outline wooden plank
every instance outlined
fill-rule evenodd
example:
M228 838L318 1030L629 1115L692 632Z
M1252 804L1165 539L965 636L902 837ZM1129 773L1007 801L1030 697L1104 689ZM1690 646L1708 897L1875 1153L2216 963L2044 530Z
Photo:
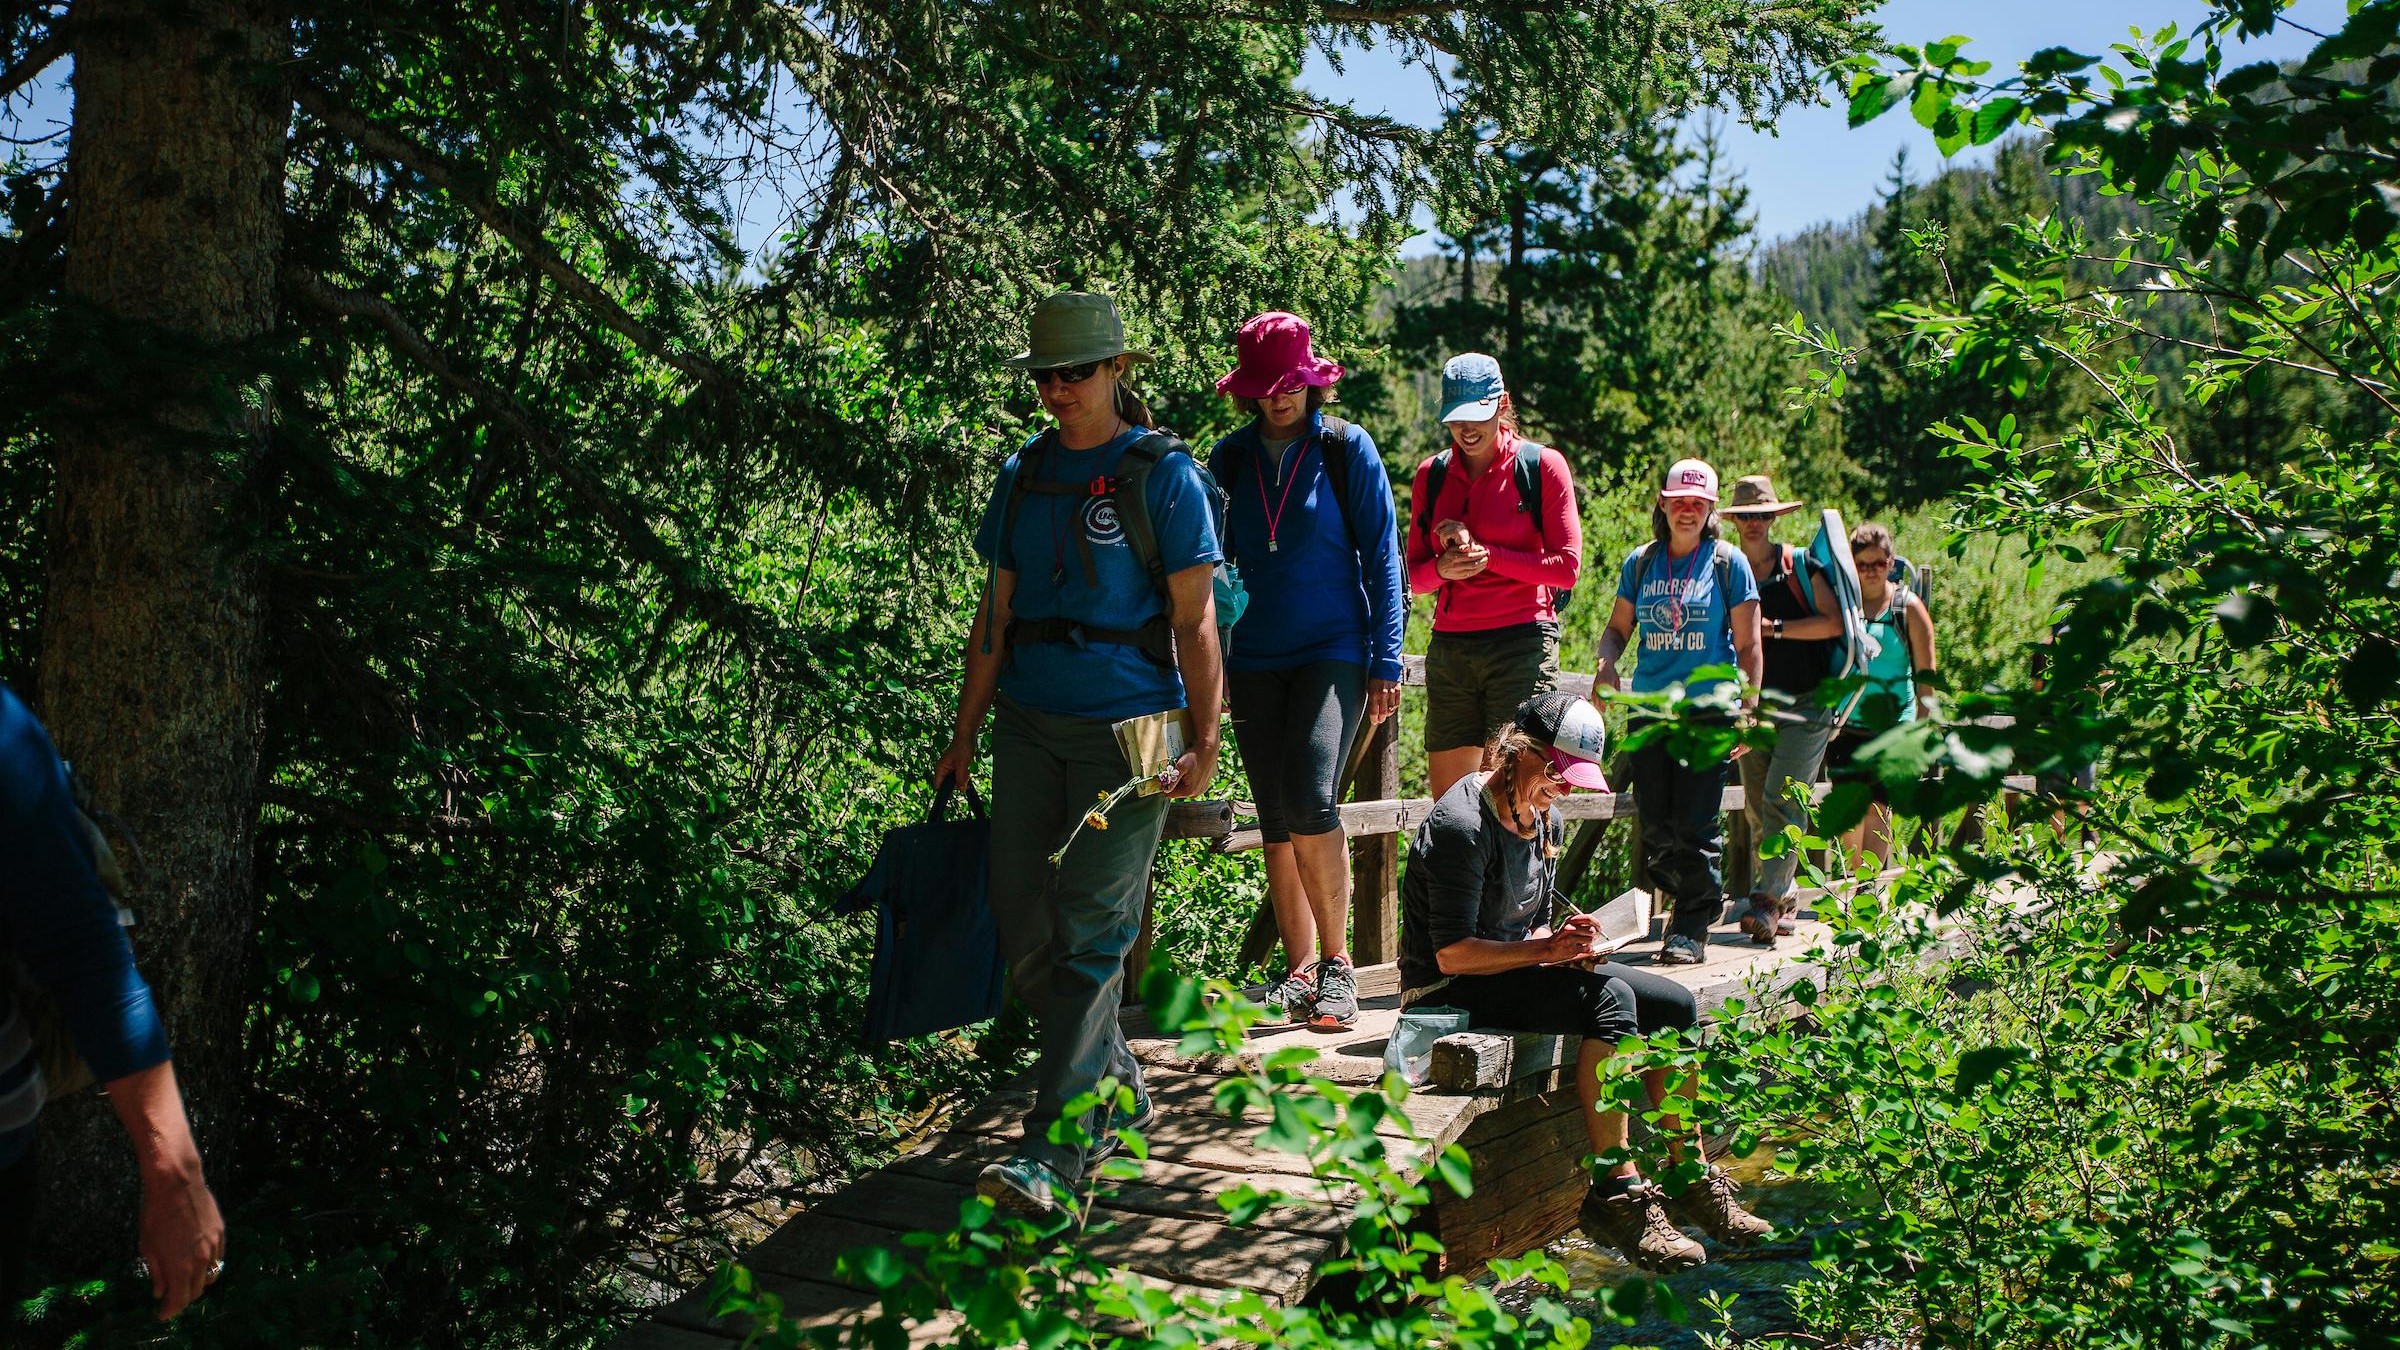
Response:
M742 1261L754 1270L831 1285L840 1283L835 1273L837 1259L848 1251L875 1247L902 1250L895 1234L887 1228L865 1224L812 1209L796 1216L742 1257ZM956 1224L955 1212L941 1225L945 1230Z
M1373 966L1397 960L1399 952L1399 826L1396 819L1394 829L1352 838L1352 960L1359 966ZM1374 726L1354 792L1380 802L1396 800L1400 790L1399 717L1395 715Z
M1245 1185L1286 1192L1299 1203L1279 1205L1258 1216L1252 1227L1329 1236L1339 1233L1347 1222L1346 1204L1355 1202L1355 1188L1346 1185L1328 1195L1315 1181L1227 1173L1188 1166L1153 1155L1143 1166L1140 1180L1103 1182L1108 1192L1100 1201L1103 1208L1198 1220L1223 1221L1227 1215L1217 1198ZM1012 1156L1015 1147L1007 1141L967 1134L944 1134L923 1149L887 1166L887 1172L970 1186L983 1165Z
M732 1333L713 1334L653 1321L637 1324L608 1343L608 1350L729 1350L739 1342Z
M1221 839L1232 830L1235 803L1228 799L1200 799L1196 800L1174 800L1169 803L1162 839L1209 838Z
M746 1258L760 1289L781 1299L788 1317L813 1319L846 1317L875 1302L874 1296L863 1291L803 1278L794 1278L765 1268ZM710 1313L710 1289L706 1286L688 1292L657 1314L657 1320L670 1326L725 1337L740 1337L748 1333L751 1320L742 1315L721 1316Z

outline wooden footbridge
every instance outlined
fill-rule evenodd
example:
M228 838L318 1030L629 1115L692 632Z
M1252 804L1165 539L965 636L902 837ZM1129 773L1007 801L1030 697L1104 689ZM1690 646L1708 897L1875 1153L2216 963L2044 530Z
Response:
M1341 1255L1347 1214L1338 1200L1270 1210L1248 1225L1231 1227L1216 1198L1245 1183L1301 1195L1314 1191L1306 1159L1259 1145L1264 1122L1218 1115L1212 1097L1219 1078L1242 1067L1218 1057L1191 1060L1135 1006L1121 1020L1157 1108L1140 1177L1100 1197L1083 1248L1093 1258L1170 1286L1250 1290L1278 1306L1305 1299L1325 1264ZM1460 1142L1473 1160L1474 1194L1461 1198L1436 1181L1426 1225L1444 1243L1446 1271L1466 1273L1547 1242L1569 1229L1583 1189L1584 1134L1571 1081L1572 1037L1462 1035L1438 1046L1432 1084L1408 1097L1408 1123L1432 1151ZM872 1310L877 1295L839 1279L836 1260L847 1250L899 1246L904 1233L954 1228L982 1165L1009 1155L1032 1092L1016 1086L972 1105L911 1151L796 1214L740 1259L803 1325L839 1324ZM1354 949L1361 964L1361 1017L1354 1028L1330 1035L1301 1027L1255 1027L1239 1058L1248 1066L1294 1044L1319 1052L1312 1072L1349 1085L1379 1082L1385 1044L1398 1018L1397 925L1398 835L1421 819L1430 802L1397 799L1396 716L1377 727L1352 770L1359 797L1341 808L1354 848ZM1822 974L1803 957L1829 934L1805 908L1797 932L1773 948L1758 948L1728 926L1715 933L1708 964L1658 970L1693 990L1705 1021L1736 997L1755 1007L1766 993ZM746 1322L712 1316L705 1290L694 1290L616 1340L613 1350L728 1350L748 1332ZM1169 836L1213 839L1221 852L1257 849L1258 833L1234 829L1234 802L1178 803ZM1576 795L1560 804L1580 824L1561 873L1588 865L1607 823L1637 810L1629 796ZM1273 945L1271 920L1253 929L1246 965ZM1136 987L1150 932L1146 915L1142 942L1129 959ZM945 1343L945 1325L921 1327L918 1344ZM1739 787L1725 793L1725 809L1739 819ZM1655 948L1616 958L1648 965ZM1412 658L1406 683L1422 684L1422 666ZM1392 1125L1396 1161L1405 1147Z

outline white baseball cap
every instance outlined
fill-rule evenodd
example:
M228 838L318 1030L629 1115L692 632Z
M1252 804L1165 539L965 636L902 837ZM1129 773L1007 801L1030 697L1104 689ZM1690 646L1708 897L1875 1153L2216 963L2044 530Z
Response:
M1718 477L1716 471L1705 461L1695 458L1687 458L1675 462L1669 469L1660 490L1660 496L1666 498L1701 498L1713 503L1718 500Z

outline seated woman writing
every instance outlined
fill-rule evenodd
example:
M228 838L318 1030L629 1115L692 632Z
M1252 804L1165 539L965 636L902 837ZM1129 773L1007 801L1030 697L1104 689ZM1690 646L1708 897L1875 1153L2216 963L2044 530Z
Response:
M1599 712L1577 694L1554 690L1529 697L1484 749L1482 772L1465 775L1441 798L1414 835L1404 886L1400 968L1406 1004L1439 1003L1466 1011L1471 1029L1582 1036L1575 1072L1588 1138L1602 1169L1581 1207L1580 1226L1596 1244L1614 1247L1645 1271L1672 1271L1705 1263L1706 1249L1680 1231L1667 1213L1664 1192L1626 1156L1630 1121L1623 1111L1604 1109L1600 1073L1621 1038L1673 1028L1689 1032L1699 1020L1692 992L1664 976L1601 960L1631 938L1606 943L1594 917L1580 913L1549 929L1563 819L1553 804L1573 786L1607 790L1598 762L1605 736ZM1732 1179L1714 1165L1680 1197L1684 1213L1712 1238L1738 1247L1759 1240L1771 1226L1737 1206ZM1681 1139L1681 1122L1665 1117L1659 1123L1671 1158L1706 1157L1699 1139ZM1663 1070L1645 1076L1653 1106L1666 1098Z

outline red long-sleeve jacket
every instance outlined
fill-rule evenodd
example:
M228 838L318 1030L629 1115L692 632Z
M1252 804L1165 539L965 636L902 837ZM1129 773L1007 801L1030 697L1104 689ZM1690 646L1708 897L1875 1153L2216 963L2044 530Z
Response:
M1418 593L1439 593L1433 622L1436 632L1472 632L1556 619L1555 595L1574 586L1582 564L1580 519L1569 465L1555 449L1541 448L1541 521L1522 510L1512 470L1518 442L1507 437L1481 474L1470 474L1455 450L1438 501L1427 501L1426 486L1431 459L1420 465L1414 478L1411 519L1405 543L1411 589ZM1451 518L1464 522L1473 540L1490 551L1485 571L1461 581L1445 581L1437 571L1438 544L1431 527Z

